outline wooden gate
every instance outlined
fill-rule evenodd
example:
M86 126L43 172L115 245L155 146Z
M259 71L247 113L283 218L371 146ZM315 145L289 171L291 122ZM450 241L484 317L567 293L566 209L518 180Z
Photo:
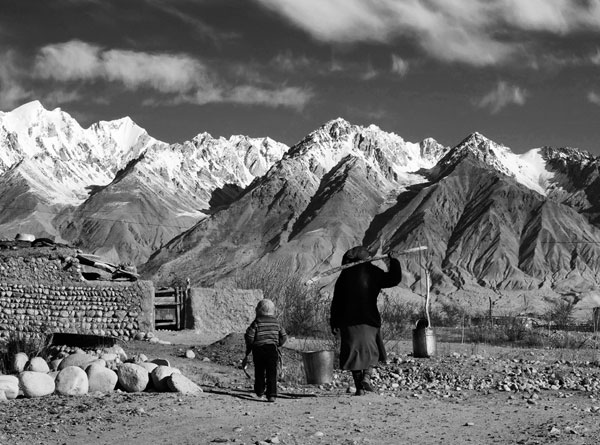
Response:
M162 288L155 291L155 300L154 304L155 320L155 329L181 330L185 328L185 316L187 293L187 288L178 287L174 288Z

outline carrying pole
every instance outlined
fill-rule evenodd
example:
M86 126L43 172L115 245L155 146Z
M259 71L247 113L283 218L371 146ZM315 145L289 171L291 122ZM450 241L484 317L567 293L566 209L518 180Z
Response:
M350 267L365 263L379 260L389 258L388 254L384 255L376 256L371 257L361 260L346 264L333 268L320 273L308 280L305 284L307 285L311 285L322 278L333 274L341 271ZM420 246L400 251L391 251L390 253L395 256L396 255L400 255L418 252L422 251L427 249L427 246Z

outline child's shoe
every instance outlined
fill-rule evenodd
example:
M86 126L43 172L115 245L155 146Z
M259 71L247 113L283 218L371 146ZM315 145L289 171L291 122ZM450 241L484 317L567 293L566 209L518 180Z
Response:
M274 403L276 401L276 397L272 396L270 396L267 398L267 402Z

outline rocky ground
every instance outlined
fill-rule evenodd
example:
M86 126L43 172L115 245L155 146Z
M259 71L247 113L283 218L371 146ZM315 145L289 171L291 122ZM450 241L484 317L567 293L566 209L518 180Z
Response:
M151 358L166 358L205 390L200 396L188 396L172 393L128 393L118 392L75 397L51 396L38 399L20 398L0 403L0 444L159 443L188 444L230 443L235 444L279 443L284 444L465 444L600 444L600 351L593 349L565 350L522 349L439 343L435 358L412 358L412 344L406 341L388 344L389 362L376 368L375 379L377 391L360 397L352 396L350 373L335 370L333 384L305 385L301 353L294 349L283 349L284 374L277 402L273 404L257 399L251 392L252 382L238 366L244 351L241 335L231 335L207 346L191 332L159 332L158 337L172 344L153 344L143 341L126 342L121 346L130 354L144 354ZM291 347L306 347L306 343L291 339ZM188 350L194 351L194 358L185 357Z

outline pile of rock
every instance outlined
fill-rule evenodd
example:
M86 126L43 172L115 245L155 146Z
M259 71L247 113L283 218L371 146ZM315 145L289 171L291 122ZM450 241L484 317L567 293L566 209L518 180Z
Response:
M14 399L21 395L28 398L46 396L52 394L75 396L98 392L105 393L117 390L129 392L154 391L165 392L176 392L184 394L198 394L203 392L197 384L181 374L180 370L171 366L168 360L158 358L150 360L142 354L130 359L119 345L88 352L78 349L69 352L63 347L56 347L57 358L46 360L40 357L29 357L24 353L17 353L12 360L12 375L0 375L0 400Z
M405 391L444 396L455 394L465 391L475 391L485 393L496 391L512 393L535 393L546 390L563 392L570 391L584 391L595 397L600 396L600 363L596 361L573 361L549 359L538 356L524 357L516 359L470 354L453 353L446 356L442 355L427 359L417 359L409 355L393 356L387 364L381 364L373 370L372 380L379 393L391 395ZM352 384L349 373L336 374L331 387L345 387Z

